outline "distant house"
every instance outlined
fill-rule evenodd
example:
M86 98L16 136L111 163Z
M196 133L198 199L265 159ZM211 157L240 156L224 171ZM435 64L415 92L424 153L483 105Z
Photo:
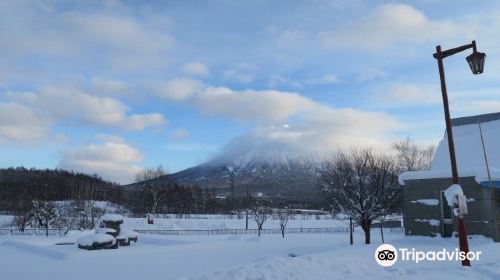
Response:
M460 184L467 198L469 213L464 218L468 233L487 236L500 243L500 113L496 113L452 119L452 123ZM439 144L430 171L405 172L399 176L399 183L404 186L404 223L406 235L420 235L435 236L439 235L446 237L452 236L456 228L457 219L453 216L452 209L447 204L444 192L452 183L447 138L446 134Z

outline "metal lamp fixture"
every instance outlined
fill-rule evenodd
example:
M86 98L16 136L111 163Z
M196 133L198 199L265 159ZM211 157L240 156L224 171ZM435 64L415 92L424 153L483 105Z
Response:
M483 73L484 67L484 63L486 55L487 54L483 53L475 51L473 53L466 57L466 59L470 67L473 74L479 74Z

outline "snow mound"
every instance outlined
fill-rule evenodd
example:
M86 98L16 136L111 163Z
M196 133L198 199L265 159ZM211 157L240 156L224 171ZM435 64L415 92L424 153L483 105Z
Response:
M123 222L124 218L122 215L116 214L106 214L101 217L102 222L103 221L116 222L116 223L121 222Z
M98 228L94 231L97 233L111 234L115 234L116 232L116 230L111 228Z
M133 239L138 237L138 233L134 231L126 229L123 229L119 232L123 235L129 236L128 237Z
M86 247L91 246L96 243L100 244L112 242L114 241L114 237L108 234L101 233L97 233L95 234L91 234L79 237L77 240L78 245Z

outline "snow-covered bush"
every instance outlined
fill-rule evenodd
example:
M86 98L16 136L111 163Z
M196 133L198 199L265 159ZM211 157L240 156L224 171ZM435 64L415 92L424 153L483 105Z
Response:
M92 234L81 236L81 237L77 239L78 248L82 249L93 250L102 249L117 248L118 246L116 239L112 236L108 234L100 233L95 233L97 234Z
M34 200L32 203L31 216L34 221L38 227L44 228L46 231L46 236L48 236L48 229L52 227L55 224L61 224L61 221L56 204L52 201L48 201Z
M92 229L96 226L96 221L104 214L104 210L100 208L95 206L96 202L92 200L77 200L72 202L69 206L70 207L69 216L71 216L71 224L68 226L73 229L77 229L81 230Z

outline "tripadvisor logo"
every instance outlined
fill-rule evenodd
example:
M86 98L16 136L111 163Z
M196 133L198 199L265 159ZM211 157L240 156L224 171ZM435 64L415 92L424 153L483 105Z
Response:
M397 251L395 247L389 244L382 244L376 249L375 254L375 259L378 264L384 267L389 267L393 265L397 262L398 256Z
M409 261L417 263L425 260L428 261L462 261L466 259L470 261L479 260L482 253L481 251L477 251L461 252L457 249L451 251L444 248L436 251L419 251L414 248L410 249L406 248L399 248L399 250L390 244L382 244L375 250L375 259L378 264L384 267L389 267L395 264L398 260L398 252L400 261Z

